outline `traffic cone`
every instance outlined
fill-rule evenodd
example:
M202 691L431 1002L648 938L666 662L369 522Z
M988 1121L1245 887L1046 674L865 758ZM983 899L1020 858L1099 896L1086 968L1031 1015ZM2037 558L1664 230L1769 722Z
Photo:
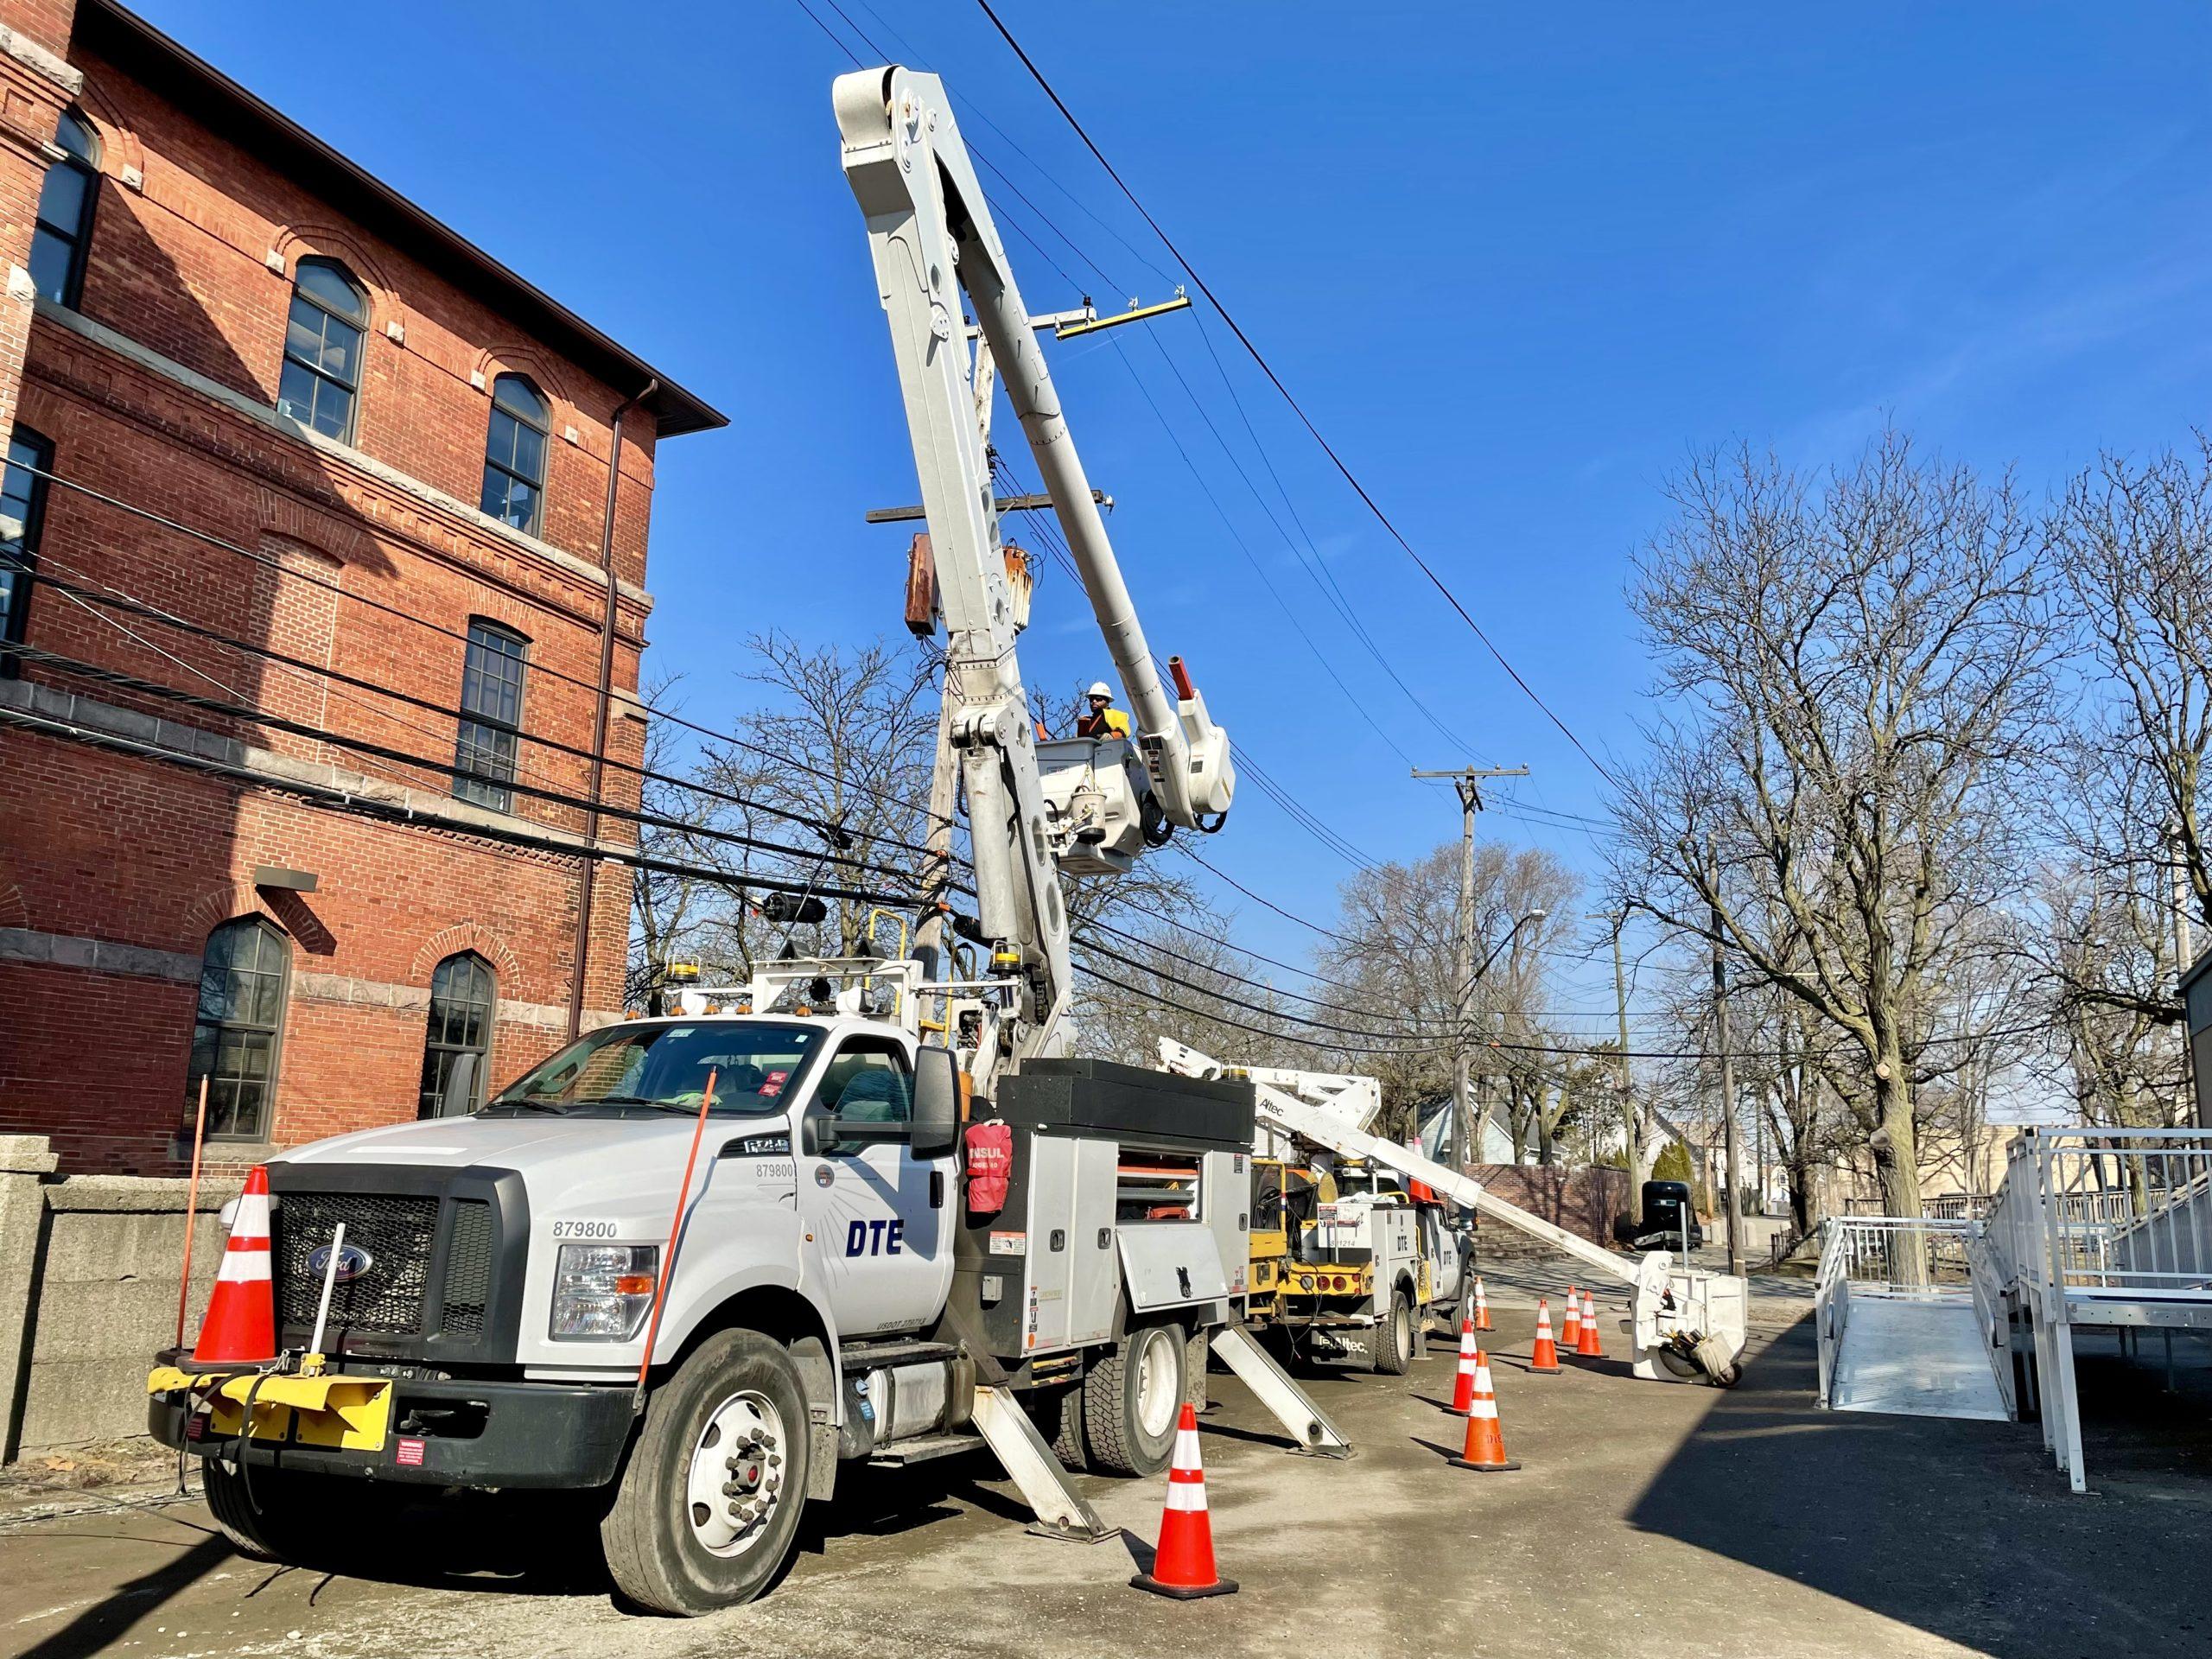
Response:
M1475 1311L1474 1329L1478 1332L1489 1332L1494 1331L1482 1279L1478 1277L1475 1281Z
M1176 1599L1190 1599L1236 1592L1236 1582L1218 1578L1214 1559L1194 1408L1187 1401L1182 1407L1169 1473L1169 1483L1153 1571L1138 1574L1130 1580L1132 1586Z
M1471 1320L1463 1316L1459 1356L1451 1411L1464 1417L1469 1412L1474 1395L1476 1370L1479 1359L1479 1352Z
M1522 1465L1506 1458L1488 1359L1478 1351L1472 1402L1468 1415L1468 1425L1461 1456L1449 1460L1452 1466L1483 1472L1502 1472L1518 1469Z
M1535 1334L1529 1370L1538 1373L1557 1373L1560 1369L1551 1325L1548 1299L1540 1299Z
M1566 1299L1563 1325L1559 1338L1560 1344L1571 1352L1579 1351L1580 1337L1580 1290L1571 1286Z
M192 1360L197 1364L243 1365L264 1363L276 1357L270 1248L270 1202L265 1166L253 1166L238 1203L226 1248Z
M1586 1357L1604 1357L1604 1351L1601 1344L1593 1295L1586 1292L1583 1300L1582 1317L1575 1351L1578 1356Z

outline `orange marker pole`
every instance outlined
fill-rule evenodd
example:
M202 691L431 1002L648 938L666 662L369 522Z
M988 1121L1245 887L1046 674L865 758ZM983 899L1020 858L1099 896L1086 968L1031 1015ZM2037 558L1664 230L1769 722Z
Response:
M714 1096L719 1068L710 1068L684 1171L645 1336L645 1348L633 1396L633 1412L642 1410L652 1357L667 1288L671 1276L697 1154Z
M209 1077L204 1074L200 1085L193 1146L193 1154L186 1209L186 1230L183 1249L181 1290L174 1346L183 1349L190 1290L190 1274L197 1213L196 1201L200 1176L205 1120L209 1085Z

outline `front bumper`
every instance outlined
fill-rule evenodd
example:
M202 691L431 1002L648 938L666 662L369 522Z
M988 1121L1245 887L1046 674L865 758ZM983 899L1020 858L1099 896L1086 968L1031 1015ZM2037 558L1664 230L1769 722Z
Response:
M428 1485L497 1489L575 1490L605 1485L616 1477L634 1423L630 1388L473 1380L421 1381L394 1379L387 1432L377 1450L351 1450L303 1443L293 1429L283 1440L256 1437L246 1440L213 1430L207 1414L190 1410L184 1390L172 1389L149 1395L148 1431L165 1446L271 1467Z

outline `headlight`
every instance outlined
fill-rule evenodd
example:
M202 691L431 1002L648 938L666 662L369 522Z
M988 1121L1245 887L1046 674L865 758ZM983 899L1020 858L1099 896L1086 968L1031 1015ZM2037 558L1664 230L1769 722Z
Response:
M552 1340L626 1342L637 1336L652 1306L658 1267L659 1247L652 1245L611 1245L570 1243L561 1246L558 1255L549 1333Z

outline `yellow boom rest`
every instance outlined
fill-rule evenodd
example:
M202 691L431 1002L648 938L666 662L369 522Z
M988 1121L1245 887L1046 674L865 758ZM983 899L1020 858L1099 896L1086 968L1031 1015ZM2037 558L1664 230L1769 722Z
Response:
M252 1438L334 1449L375 1452L384 1448L389 1427L392 1384L386 1379L326 1373L315 1376L194 1374L164 1365L150 1371L147 1384L149 1395L188 1390L210 1402L211 1427L217 1437L238 1435L249 1395L253 1405Z

